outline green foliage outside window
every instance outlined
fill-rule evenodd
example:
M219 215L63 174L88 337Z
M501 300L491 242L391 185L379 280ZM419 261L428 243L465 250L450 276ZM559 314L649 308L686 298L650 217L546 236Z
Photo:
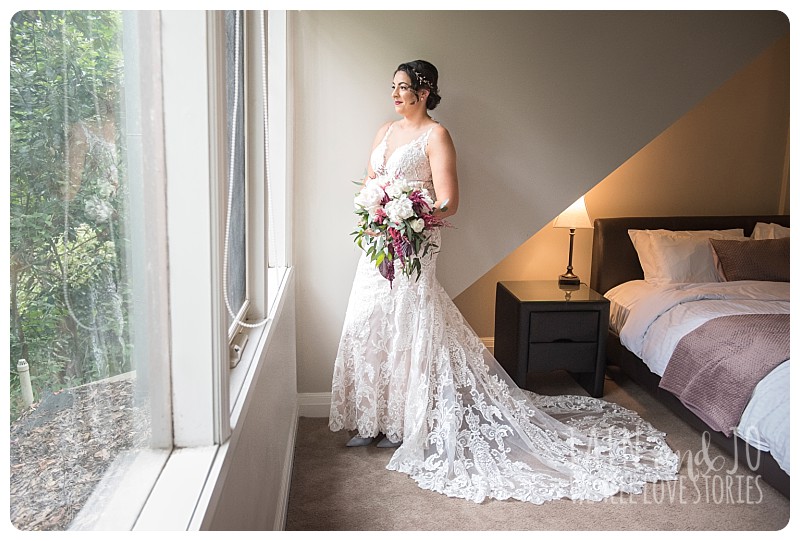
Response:
M128 319L130 305L129 278L124 140L122 17L120 11L20 11L10 21L10 364L12 420L24 410L16 370L17 359L26 359L30 367L35 401L52 392L130 371L130 341Z

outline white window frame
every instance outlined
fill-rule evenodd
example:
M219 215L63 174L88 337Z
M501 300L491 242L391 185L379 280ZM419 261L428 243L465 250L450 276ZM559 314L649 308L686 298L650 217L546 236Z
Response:
M219 369L226 347L221 310L221 274L212 262L218 259L221 247L218 236L214 234L220 210L213 177L214 157L209 148L211 124L209 116L213 95L208 54L209 33L206 11L163 11L161 15L162 41L162 69L167 182L172 389L174 445L181 448L211 446L225 438L229 430L225 417L219 414L221 404L227 404L227 372Z
M229 341L222 277L228 171L226 121L225 40L224 11L191 12L163 12L163 65L168 188L168 201L180 203L170 206L169 218L173 391L175 446L186 447L220 444L230 436L232 404L231 396L238 397L255 348L246 348L243 361L231 372ZM260 112L259 99L248 106L246 166L250 196L248 250L248 270L253 319L263 319L267 313L266 296L268 277L262 263L267 252L264 214L266 194L262 182L253 182L263 176L257 143L263 148L262 130L252 112ZM263 327L246 330L249 344L256 344ZM253 73L255 81L245 78L245 94L249 98L260 77ZM249 39L243 54L249 57L254 51ZM203 230L209 233L211 243L205 243L200 235ZM248 15L244 26L251 29L255 18Z
M96 504L102 507L102 516L92 529L115 530L198 530L218 494L218 483L225 478L224 459L235 442L230 436L246 404L250 387L262 363L254 362L261 355L275 328L274 322L248 330L252 346L238 366L230 371L224 300L222 294L222 246L224 237L225 177L217 172L225 167L213 129L221 114L224 127L225 96L213 74L219 63L220 40L224 46L224 27L217 26L218 11L163 11L134 14L143 26L151 25L155 43L161 42L164 155L162 176L166 176L165 200L156 201L167 221L154 222L149 241L158 244L161 272L168 267L167 279L159 281L152 294L163 296L161 319L139 321L141 325L158 327L157 340L148 344L150 353L168 356L163 372L150 374L159 382L166 407L157 411L173 429L158 436L164 448L143 451L115 492ZM291 193L288 167L290 147L287 66L287 19L285 11L271 11L268 16L269 38L269 131L273 142L269 151L275 214L273 220L276 248L270 261L267 241L266 194L263 181L253 186L250 217L253 243L249 271L254 276L251 302L256 313L272 317L281 304L290 281ZM251 177L263 179L263 168L253 159ZM251 16L248 23L260 34L260 20ZM262 133L251 117L249 131ZM252 144L264 146L262 137L256 135ZM148 211L159 213L157 204ZM260 74L253 84L261 85ZM158 168L157 157L151 165Z
M225 52L224 13L218 11L198 12L162 12L163 66L168 189L169 212L170 272L174 438L176 447L191 447L223 443L230 435L232 417L264 326L245 330L250 345L236 369L229 370L228 333L222 285L222 268L228 173L225 121L226 109L224 70ZM262 82L260 70L249 69L245 88L248 101L246 163L249 197L248 271L252 320L262 320L268 316L271 302L283 279L288 262L287 234L290 213L285 210L289 199L286 178L287 151L285 13L271 13L268 34L275 47L270 46L269 103L271 132L270 169L274 194L275 262L268 261L267 191L264 184ZM252 60L250 66L260 66L260 29L259 12L247 12L244 27L252 39L246 41L245 55ZM206 245L197 234L209 230L211 242ZM213 419L206 414L213 410Z
M224 58L224 27L215 22L220 13L208 12L162 12L162 38L168 193L169 208L170 280L173 400L174 449L136 524L136 530L197 528L215 496L215 485L222 472L231 433L246 403L248 389L259 366L254 360L275 328L271 323L248 330L250 347L237 367L229 371L225 309L221 279L226 176L219 173L225 153L214 152L220 146L212 131L215 122L225 118L224 86L218 88L213 73L220 58ZM285 10L268 12L270 170L273 190L274 260L269 260L267 221L265 217L267 195L262 181L251 185L250 210L250 249L251 301L256 318L273 315L290 274L291 183L287 166L290 149L287 53L287 19ZM246 120L253 145L263 145L261 119L261 107L250 106L256 112ZM263 178L258 159L247 161L250 178ZM257 17L249 17L245 26L254 34L253 22ZM251 50L249 54L259 61L260 52ZM208 238L198 235L198 231L209 231ZM259 75L251 84L261 86Z

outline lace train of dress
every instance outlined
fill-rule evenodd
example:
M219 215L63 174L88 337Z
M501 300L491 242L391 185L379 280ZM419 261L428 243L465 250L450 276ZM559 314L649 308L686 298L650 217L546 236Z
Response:
M419 280L397 273L392 288L365 255L361 257L356 272L334 368L329 426L332 431L354 430L364 438L384 433L390 441L402 441L386 467L410 475L422 488L473 501L514 499L536 503L562 498L600 500L620 492L640 493L647 482L676 479L679 458L668 446L662 433L631 411L613 403L585 396L543 396L518 388L479 339L435 277L436 253L425 256ZM386 140L373 151L373 169L394 167L394 175L416 168L411 179L431 179L418 173L427 163L424 150L427 135L399 150L388 162L382 159ZM433 230L434 242L441 246L439 230Z

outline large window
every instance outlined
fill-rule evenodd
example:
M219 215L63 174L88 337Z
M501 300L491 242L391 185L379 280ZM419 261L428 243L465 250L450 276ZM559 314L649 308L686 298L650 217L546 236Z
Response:
M285 13L269 19L266 12L184 11L107 11L20 11L11 19L10 108L11 162L10 195L10 394L11 522L20 530L112 529L184 527L211 482L218 448L227 441L245 400L256 352L263 341L289 258L287 246L286 111ZM276 49L268 48L273 23Z
M147 173L159 168L143 163L143 154L156 158L161 154L143 135L142 116L148 116L153 101L137 87L141 76L152 76L152 66L140 63L140 37L137 19L116 11L20 11L11 18L10 77L10 249L11 469L10 488L11 522L21 530L64 530L72 524L102 480L107 485L122 475L137 449L170 446L169 426L151 415L153 407L162 412L164 404L153 405L151 380L157 382L162 358L144 355L148 344L159 339L140 323L159 311L148 307L147 290L153 285L143 269L160 262L146 254L146 243L153 238L144 225L156 218L157 208L146 206L163 182Z

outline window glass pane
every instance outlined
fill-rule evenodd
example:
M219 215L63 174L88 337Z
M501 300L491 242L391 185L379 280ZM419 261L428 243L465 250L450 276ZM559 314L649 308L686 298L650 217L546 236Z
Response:
M243 12L225 11L226 41L227 133L226 137L228 153L233 149L232 162L228 161L228 175L233 174L232 178L226 178L226 196L231 198L230 207L228 243L227 291L229 308L234 314L238 314L246 300L246 244L245 155L244 121L245 117L244 40ZM234 320L228 312L228 327ZM229 153L227 159L232 160Z
M10 21L10 306L10 391L10 494L11 522L21 530L67 530L99 482L113 470L117 460L134 449L150 446L149 394L137 382L137 367L133 365L131 265L144 265L131 241L129 213L129 172L126 149L125 56L122 45L123 17L118 11L19 11ZM28 370L16 370L22 358Z

